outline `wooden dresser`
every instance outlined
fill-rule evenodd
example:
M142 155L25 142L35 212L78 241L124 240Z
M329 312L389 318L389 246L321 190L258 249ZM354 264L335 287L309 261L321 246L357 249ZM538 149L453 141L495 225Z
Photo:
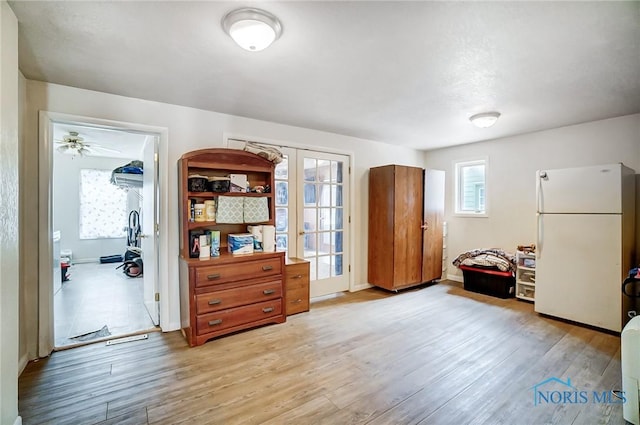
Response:
M231 255L228 248L228 234L246 234L248 225L275 225L274 176L275 165L261 156L240 150L226 149L204 149L186 153L178 160L180 216L180 284L181 328L190 346L199 345L214 337L270 323L281 323L286 320L284 291L285 252L260 252ZM208 213L204 220L195 218L191 210L198 205L209 203L218 206L222 199L242 207L242 211L221 218L220 208L215 209L215 214ZM219 236L219 256L198 259L200 249L193 241L212 232L217 232ZM229 183L232 175L240 175L246 177L246 186L253 188L252 192L231 191L230 184L216 184L225 180ZM245 209L244 205L257 202L267 207L261 214L251 214L252 210ZM190 176L194 179L193 184L188 181Z
M223 254L219 257L206 260L180 258L181 295L181 324L182 330L190 346L200 345L212 338L233 332L270 323L281 323L285 321L283 274L284 268L284 252L258 253L244 256L240 255Z
M299 313L309 311L310 307L310 265L309 261L296 258L287 258L285 264L285 288L286 316Z

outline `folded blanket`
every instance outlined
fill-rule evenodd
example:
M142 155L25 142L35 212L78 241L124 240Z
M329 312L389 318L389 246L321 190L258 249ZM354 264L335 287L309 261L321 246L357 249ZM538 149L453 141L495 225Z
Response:
M502 271L507 271L516 272L516 259L514 255L498 249L476 249L460 254L452 263L457 267L461 265L488 267L495 267Z

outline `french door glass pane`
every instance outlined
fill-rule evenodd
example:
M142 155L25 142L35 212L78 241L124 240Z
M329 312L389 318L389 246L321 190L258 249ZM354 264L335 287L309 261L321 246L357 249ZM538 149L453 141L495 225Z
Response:
M319 182L331 182L331 161L319 159L317 162L317 176Z
M304 158L304 181L311 182L315 182L316 180L316 160L311 158Z
M288 155L284 155L284 157L282 161L276 165L275 172L275 179L288 180Z
M276 184L276 206L288 206L288 182L284 181L276 181L275 186Z
M329 278L331 275L331 256L320 256L317 258L318 264L318 280L320 279Z
M276 208L276 215L275 226L277 232L288 232L288 208Z
M316 204L316 185L314 184L305 183L304 186L304 206L315 206Z
M343 193L341 185L331 185L331 204L334 206L343 206L343 204L342 193Z
M317 229L316 208L304 208L304 224L303 224L305 232L316 231Z
M335 208L335 213L333 225L333 229L343 229L343 209L341 208Z
M332 168L332 172L334 169L336 173L335 182L338 183L343 183L343 163L334 161L332 162L335 164Z
M317 186L318 202L318 206L331 206L331 184L319 184Z
M276 237L276 249L281 250L288 250L288 238L287 234L277 234Z
M319 226L320 224L319 230L330 230L331 228L332 223L331 216L331 209L329 208L320 208L319 210L318 208L319 216Z
M334 260L332 262L333 266L331 270L331 276L339 276L343 274L342 266L342 262L343 256L341 255L337 255L333 256Z
M305 257L315 256L317 253L316 238L316 234L314 233L304 234L304 249Z
M343 232L339 231L337 232L332 232L333 238L333 247L332 252L337 253L341 253L343 250Z

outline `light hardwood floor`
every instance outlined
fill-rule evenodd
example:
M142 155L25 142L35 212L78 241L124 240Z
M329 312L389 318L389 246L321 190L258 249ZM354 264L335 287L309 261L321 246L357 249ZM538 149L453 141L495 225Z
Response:
M457 424L624 424L620 403L582 403L534 403L534 386L548 378L571 379L571 385L581 391L607 391L621 388L620 337L536 315L531 304L466 292L452 281L395 293L372 289L313 303L310 312L289 317L285 324L268 326L224 337L190 349L179 332L149 334L150 339L111 346L96 344L54 353L48 358L29 364L19 380L19 408L25 424L184 424ZM565 390L555 382L546 384L548 391Z

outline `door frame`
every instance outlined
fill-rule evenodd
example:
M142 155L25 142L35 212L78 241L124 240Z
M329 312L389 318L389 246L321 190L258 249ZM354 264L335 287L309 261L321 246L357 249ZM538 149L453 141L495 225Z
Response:
M344 266L348 274L349 292L354 292L370 286L355 285L355 269L357 269L355 251L354 234L354 229L358 228L358 212L354 209L356 208L355 197L355 180L354 175L356 174L350 171L354 169L355 159L355 152L341 149L336 149L320 145L314 145L271 139L243 134L227 132L223 132L223 147L231 148L229 143L230 139L242 141L250 141L281 148L286 148L306 150L341 155L348 157L348 179L350 187L349 194L349 214L350 220L346 219L345 228L348 228L349 234L351 238L349 245L348 254L350 259L348 264ZM296 254L289 251L289 255L298 255Z
M38 138L39 142L38 213L38 294L37 300L38 324L38 357L47 357L54 347L53 266L52 260L53 252L53 213L52 209L53 195L53 135L52 131L54 122L103 127L121 131L157 134L159 139L158 148L158 187L167 187L168 128L88 117L47 111L39 111ZM156 257L157 277L156 285L160 298L160 325L161 329L169 326L168 273L168 262L159 262L157 258L168 258L168 242L166 237L158 237ZM167 197L158 189L158 235L168 235L168 225L167 221L168 203Z

